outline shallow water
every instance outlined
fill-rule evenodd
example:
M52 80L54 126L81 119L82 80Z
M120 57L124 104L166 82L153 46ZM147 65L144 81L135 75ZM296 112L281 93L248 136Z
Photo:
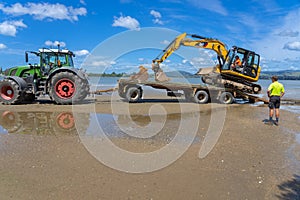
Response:
M25 134L46 135L69 134L77 134L73 113L71 112L20 112L4 111L0 111L0 133L19 134ZM82 121L86 122L89 121L89 114L80 114Z
M74 136L78 134L95 136L100 135L99 128L109 138L121 138L130 139L135 137L142 140L153 140L167 143L173 139L179 126L180 120L185 119L193 120L196 115L200 115L195 113L181 114L155 115L151 116L145 115L117 115L97 113L83 113L61 112L23 112L1 111L0 114L0 134L12 134L57 135L73 134ZM183 142L192 138L180 138ZM199 142L199 138L193 138L194 140ZM91 121L97 122L92 124Z

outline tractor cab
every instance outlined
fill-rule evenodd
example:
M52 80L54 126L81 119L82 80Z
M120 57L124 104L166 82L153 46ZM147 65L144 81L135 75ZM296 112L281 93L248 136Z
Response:
M259 77L260 73L260 68L259 64L260 60L260 56L254 52L241 48L234 46L228 53L224 65L221 66L221 70L223 74L232 75L238 77L242 77L246 79L247 80L253 81L257 81Z
M42 74L44 75L48 75L50 71L57 68L64 67L74 67L73 58L71 58L75 56L72 52L68 50L52 49L40 49L38 50L40 51L36 52L29 51L25 53L26 61L27 63L29 59L28 57L28 53L34 54L35 55L39 57L39 64L34 65L31 67L35 68L36 67L40 68Z

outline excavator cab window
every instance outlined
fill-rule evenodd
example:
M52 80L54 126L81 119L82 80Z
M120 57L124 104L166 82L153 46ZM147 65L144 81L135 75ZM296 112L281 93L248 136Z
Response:
M248 55L248 57L244 72L244 74L251 77L256 78L258 70L260 57L258 56L260 55L253 53L255 52L249 52Z
M236 47L233 47L229 52L226 58L226 62L225 63L222 67L221 69L224 70L231 70L238 73L254 78L258 77L257 76L258 69L259 63L260 58L259 55L245 49ZM237 55L240 60L239 64L238 66L236 61Z

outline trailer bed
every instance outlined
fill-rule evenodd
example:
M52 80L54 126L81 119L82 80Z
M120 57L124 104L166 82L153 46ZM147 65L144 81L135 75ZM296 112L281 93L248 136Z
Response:
M128 79L120 79L118 82L118 92L121 97L125 99L129 102L138 102L143 96L143 86L147 86L151 87L155 89L159 89L166 90L168 96L173 96L177 97L183 95L187 101L191 101L197 103L206 103L214 99L218 100L220 102L225 104L229 104L233 102L235 98L240 98L245 99L250 101L248 102L262 101L267 104L267 100L262 99L259 97L235 88L227 87L220 87L202 84L194 84L173 82L169 82L145 81L132 80Z

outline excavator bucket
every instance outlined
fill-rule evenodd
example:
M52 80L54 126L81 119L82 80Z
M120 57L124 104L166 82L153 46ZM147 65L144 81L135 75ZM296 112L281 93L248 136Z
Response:
M206 68L200 68L196 74L199 75L205 75L210 74L216 71L215 67L210 67Z
M158 63L152 63L152 69L154 72L155 76L155 80L158 82L165 82L170 81L170 78L168 77L167 76L160 67Z
M167 75L162 71L163 70L159 71L155 74L155 80L159 82L166 82L170 80L169 76L168 78Z
M131 76L130 79L131 80L138 80L140 82L147 81L149 77L149 75L147 71L149 70L143 66L139 66L139 72L136 74Z

